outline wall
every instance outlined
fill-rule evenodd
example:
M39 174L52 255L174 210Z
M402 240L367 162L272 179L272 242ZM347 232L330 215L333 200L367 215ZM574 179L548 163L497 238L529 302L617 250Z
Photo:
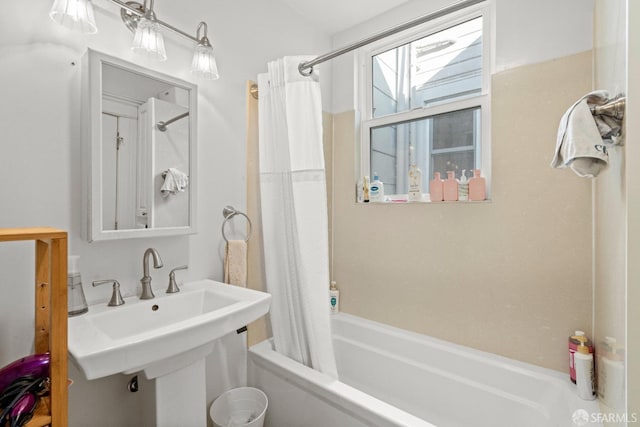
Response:
M561 371L566 371L566 336L577 327L591 333L592 314L591 263L591 181L580 179L570 171L550 169L559 118L574 101L591 89L592 2L573 0L560 5L549 0L533 5L528 2L497 0L494 4L494 73L492 77L492 202L468 205L358 205L354 203L356 124L353 56L345 56L333 62L334 161L334 260L332 277L341 289L342 309L346 312ZM429 11L423 2L414 1L333 38L336 47ZM440 7L449 2L442 1L432 7Z
M620 348L625 349L626 320L625 297L627 263L626 258L626 234L627 196L625 186L625 147L612 147L609 151L609 168L594 181L594 285L594 337L598 354L607 356L603 345L604 337L611 337L616 339ZM607 2L597 0L595 5L594 66L594 87L607 90L613 94L626 93L626 77L627 73L626 60L626 0ZM601 400L605 407L624 412L625 405L623 390L605 390L604 379L607 371L601 357L597 357Z
M637 308L640 301L640 267L635 261L640 255L640 230L637 219L640 214L640 175L636 166L640 163L640 148L635 144L640 134L640 127L636 118L639 110L640 88L636 77L640 71L640 32L638 28L640 9L636 2L624 0L610 1L597 0L595 5L594 72L594 86L614 94L625 93L627 97L627 108L625 114L625 127L626 141L624 147L617 147L610 151L610 168L595 182L594 193L595 231L594 235L595 253L595 268L594 289L595 293L594 332L597 348L603 356L599 358L598 372L601 385L605 377L611 374L603 360L607 355L602 342L606 336L617 339L618 352L625 356L625 390L610 390L601 397L602 408L623 417L640 416L640 364L638 355L640 351L640 313ZM623 422L612 425L627 425Z
M627 321L627 362L626 366L627 378L627 410L629 414L640 414L640 353L640 303L640 265L636 262L629 262L627 273L627 299L626 303ZM636 78L640 73L640 3L627 0L628 31L627 38L627 119L632 116L633 120L628 120L626 126L627 140L631 143L640 141L640 122L636 118L640 113L640 81ZM640 217L640 168L632 167L627 170L628 210L628 216L627 241L627 259L632 260L640 259L640 223L636 219ZM640 147L637 143L627 147L627 163L631 165L640 165Z
M142 273L140 264L144 250L149 247L158 248L166 267L152 271L155 292L163 292L167 285L169 269L187 263L190 269L179 273L179 281L208 277L221 280L223 247L220 231L223 207L228 204L245 210L245 82L265 70L267 60L286 55L322 53L330 47L330 39L285 7L253 0L227 2L220 0L192 0L188 3L156 1L156 15L179 28L195 33L197 21L206 20L209 26L209 36L215 48L221 77L218 81L195 81L189 72L192 43L170 33L164 33L169 59L163 63L149 63L136 58L130 50L132 35L120 22L118 7L105 0L94 2L99 33L95 35L80 35L58 26L47 17L51 1L33 2L27 9L19 2L5 2L0 19L0 86L2 90L0 117L3 141L0 145L0 175L2 179L0 227L47 225L69 230L69 253L81 255L81 268L85 291L90 302L108 302L110 289L90 287L90 281L106 278L118 278L126 295L134 294ZM193 236L87 243L81 239L81 195L80 134L80 59L87 47L199 84L198 157L198 234ZM0 282L4 292L0 302L0 366L32 351L33 259L32 246L15 243L0 246ZM87 383L72 364L69 371L75 382L70 391L70 426L138 426L139 402L135 396L124 392L127 376L115 376ZM209 402L229 381L218 369L208 371ZM215 360L208 363L208 368L218 367Z
M493 67L496 72L519 66L557 58L591 49L592 45L592 24L593 0L573 0L558 2L551 0L528 2L524 0L493 0L494 16L493 20L495 37L492 43L495 54ZM348 30L337 34L333 38L334 48L338 48L446 6L453 2L446 0L436 0L426 3L420 0L411 0L403 5ZM335 113L352 110L357 103L354 91L354 55L346 54L331 61L334 76L332 88L333 100L331 112Z

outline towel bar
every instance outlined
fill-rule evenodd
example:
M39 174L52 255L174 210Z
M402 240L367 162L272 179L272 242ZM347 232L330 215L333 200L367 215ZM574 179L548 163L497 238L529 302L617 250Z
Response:
M590 107L592 115L602 115L611 117L617 120L622 120L624 116L626 104L626 97L619 95L619 96L611 100L605 104L599 106L597 105Z
M235 216L238 215L244 216L248 222L249 228L245 242L248 242L251 236L252 232L252 225L251 221L248 216L244 213L237 210L231 206L227 205L223 210L224 221L223 221L221 229L224 240L228 243L229 241L225 233L225 226L227 222Z

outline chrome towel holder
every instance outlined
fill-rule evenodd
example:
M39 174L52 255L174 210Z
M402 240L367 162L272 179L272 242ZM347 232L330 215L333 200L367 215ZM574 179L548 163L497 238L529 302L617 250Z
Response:
M231 220L234 216L239 215L243 216L247 220L249 228L245 242L248 242L251 236L252 232L252 223L248 216L244 213L235 209L233 206L227 205L223 210L224 221L223 221L221 229L224 240L228 243L229 241L225 233L225 226L229 220Z

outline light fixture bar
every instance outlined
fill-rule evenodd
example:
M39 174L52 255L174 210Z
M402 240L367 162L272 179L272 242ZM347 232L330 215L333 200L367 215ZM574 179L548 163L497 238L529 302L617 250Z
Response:
M161 20L156 18L155 22L164 27L197 43L199 40L195 37L167 23ZM124 2L120 0L110 0L111 2L116 4L122 8L140 17L144 17L145 15L144 13L128 5Z

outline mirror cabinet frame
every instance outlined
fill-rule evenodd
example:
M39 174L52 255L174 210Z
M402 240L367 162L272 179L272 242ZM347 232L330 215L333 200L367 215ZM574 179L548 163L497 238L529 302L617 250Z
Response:
M197 185L196 162L197 140L197 85L185 81L120 59L89 48L82 61L82 139L83 199L83 226L84 236L88 242L133 238L186 235L196 233L196 207ZM103 192L102 133L103 63L152 78L189 91L189 185L187 189L189 193L189 205L188 224L184 226L114 230L104 230L103 222Z

